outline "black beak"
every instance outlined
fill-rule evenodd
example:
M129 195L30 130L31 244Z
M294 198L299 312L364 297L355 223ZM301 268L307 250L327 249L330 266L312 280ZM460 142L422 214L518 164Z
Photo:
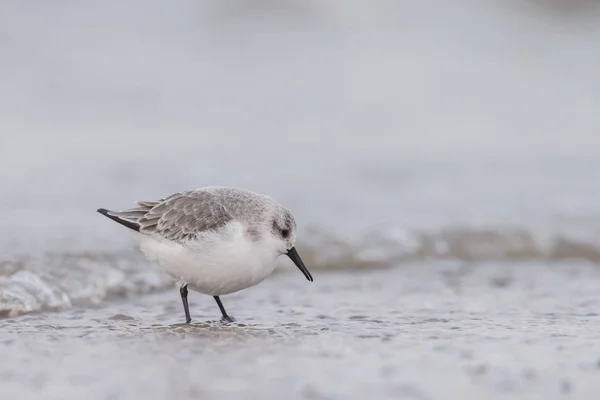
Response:
M312 282L313 281L313 277L312 276L304 264L302 260L294 247L292 247L286 254L294 263L307 279L308 280Z

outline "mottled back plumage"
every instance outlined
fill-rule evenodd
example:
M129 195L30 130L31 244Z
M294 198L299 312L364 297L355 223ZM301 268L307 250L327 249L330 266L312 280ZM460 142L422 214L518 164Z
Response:
M157 201L137 201L138 207L120 212L106 211L107 214L129 223L136 224L140 233L151 235L158 235L169 240L180 242L196 238L202 233L219 229L234 219L242 220L247 223L249 236L255 236L259 234L258 226L264 222L265 218L271 214L279 221L274 229L282 230L295 228L295 223L290 213L267 196L237 189L213 187L205 188L178 193Z

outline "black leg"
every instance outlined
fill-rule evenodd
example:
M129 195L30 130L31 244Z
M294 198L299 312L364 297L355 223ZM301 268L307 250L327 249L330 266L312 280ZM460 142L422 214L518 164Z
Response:
M222 314L222 320L228 322L233 322L236 320L228 315L219 297L220 296L213 296L218 305L220 310Z
M188 284L184 285L180 288L180 292L184 308L186 319L186 323L190 323L191 322L191 318L189 310L188 302L187 298L188 292L187 285Z

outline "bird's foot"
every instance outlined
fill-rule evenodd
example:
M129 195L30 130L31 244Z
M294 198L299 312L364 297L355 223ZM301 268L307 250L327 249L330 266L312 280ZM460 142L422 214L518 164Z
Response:
M232 323L236 321L235 318L232 317L227 315L224 315L221 320L221 322L226 323Z

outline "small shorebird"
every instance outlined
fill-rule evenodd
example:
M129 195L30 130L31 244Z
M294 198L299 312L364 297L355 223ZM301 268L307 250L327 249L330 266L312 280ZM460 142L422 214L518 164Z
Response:
M276 259L284 253L291 259L309 281L314 280L294 247L296 239L296 223L290 211L267 196L240 189L216 187L207 187L178 193L157 201L138 201L138 207L122 211L112 211L101 208L98 212L132 230L141 250L148 260L157 264L175 279L180 290L187 324L191 321L187 297L189 289L214 297L225 321L232 322L219 297L259 284L274 271Z

